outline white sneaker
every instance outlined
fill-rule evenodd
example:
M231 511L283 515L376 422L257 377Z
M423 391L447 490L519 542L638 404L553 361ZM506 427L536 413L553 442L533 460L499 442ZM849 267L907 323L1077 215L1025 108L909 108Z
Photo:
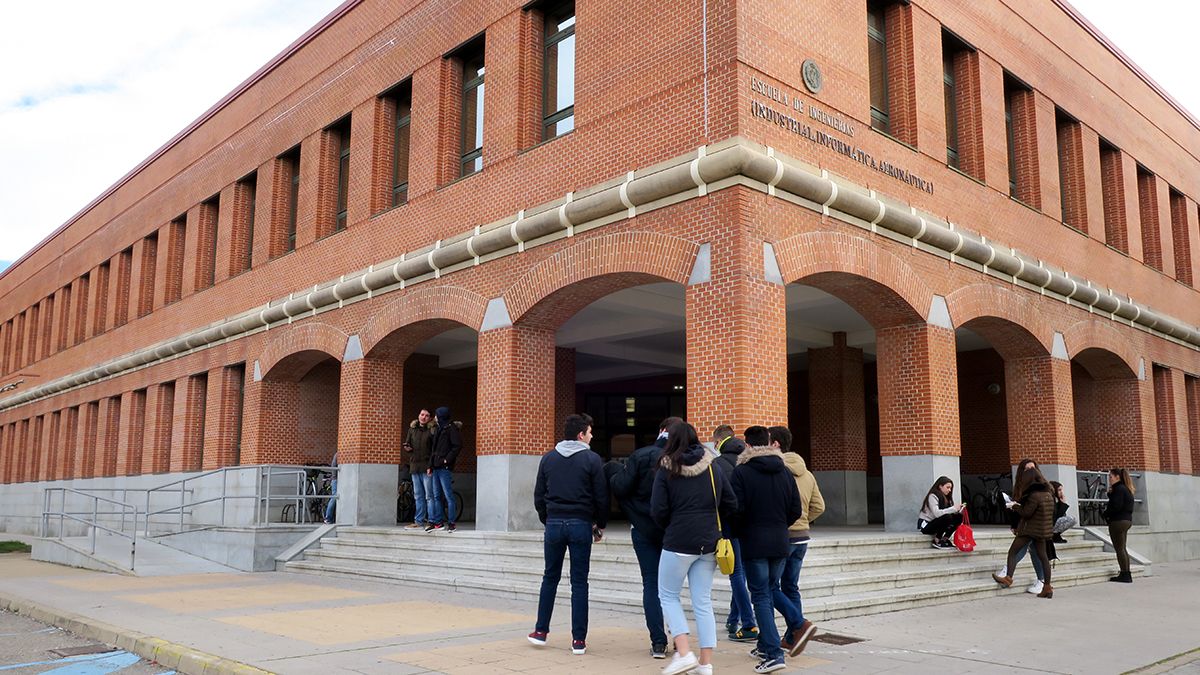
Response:
M671 662L661 671L663 675L680 675L692 670L698 666L698 660L694 653L690 652L683 656L677 652L673 656Z
M713 671L713 667L712 664L702 664L696 666L691 672L696 675L712 675Z
M1026 592L1032 594L1038 594L1042 592L1043 588L1043 580L1036 580L1033 584L1026 589Z
M1002 568L997 572L997 576L1002 577L1006 577L1008 576L1007 572L1007 568L1006 566Z

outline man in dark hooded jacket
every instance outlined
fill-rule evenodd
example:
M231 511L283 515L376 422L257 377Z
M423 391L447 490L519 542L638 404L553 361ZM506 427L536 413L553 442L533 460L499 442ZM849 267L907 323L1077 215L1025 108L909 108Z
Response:
M456 528L454 520L456 508L452 487L452 474L455 462L462 445L461 434L457 423L451 421L449 407L437 407L435 412L436 424L432 432L429 474L432 478L434 513L429 514L430 521L424 531L429 532L445 528L449 532L454 532ZM445 499L445 513L442 512L442 499Z
M739 538L734 537L729 540L734 550L735 560L734 570L729 576L731 591L730 609L726 623L726 629L730 640L740 642L758 642L758 628L746 581ZM731 425L720 425L714 430L712 438L714 449L720 454L714 462L726 469L726 475L732 477L740 455L746 448L745 442L735 436Z
M631 523L631 539L639 564L643 588L643 610L651 641L651 657L665 658L668 640L664 628L664 619L658 593L658 569L661 555L663 532L652 517L650 505L654 478L667 438L667 430L683 420L677 417L668 417L660 424L658 437L653 444L637 449L625 462L620 470L610 477L610 491L619 501L621 508Z
M779 449L770 447L768 429L761 426L747 428L744 437L749 448L740 454L731 482L740 507L734 530L739 538L748 585L759 629L758 650L761 659L754 672L765 673L787 668L774 616L773 589L779 587L782 571L790 550L788 528L804 514L799 491Z

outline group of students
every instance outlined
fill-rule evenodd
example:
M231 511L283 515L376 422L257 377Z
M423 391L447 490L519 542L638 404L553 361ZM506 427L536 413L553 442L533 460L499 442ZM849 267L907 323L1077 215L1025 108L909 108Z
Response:
M1037 580L1026 591L1048 600L1054 596L1051 583L1052 561L1058 559L1054 543L1066 543L1061 535L1078 522L1066 514L1069 509L1062 484L1047 480L1034 460L1024 458L1017 467L1012 498L1006 505L1009 510L1009 522L1014 538L1007 555L1006 565L991 577L1004 588L1012 586L1015 567L1032 549L1034 554L1031 558ZM1119 574L1109 579L1113 582L1132 583L1127 546L1127 534L1132 522L1135 488L1128 470L1114 467L1109 473L1108 503L1102 515L1108 523L1109 532L1119 565ZM935 548L955 548L951 541L954 532L962 523L965 504L955 504L952 498L954 486L952 479L942 476L932 485L923 502L918 517L918 529L933 538L931 545Z
M571 553L572 652L585 654L588 619L588 578L591 545L602 540L607 523L610 494L616 497L631 523L631 537L643 580L643 605L653 658L666 659L668 629L674 640L674 655L662 674L712 673L712 653L718 639L711 592L717 568L717 547L731 545L736 565L730 578L734 601L726 626L731 638L758 643L750 652L756 673L769 673L786 668L786 656L800 654L817 629L804 615L797 581L809 540L808 524L825 509L815 479L799 455L790 451L792 436L786 427L749 426L741 442L727 425L715 430L712 450L701 443L695 427L674 416L662 421L656 443L636 450L624 463L604 463L590 448L592 419L586 415L570 415L565 419L563 439L539 464L534 495L535 509L546 528L544 541L545 565L535 627L527 639L535 646L545 646L565 552ZM680 595L685 578L688 584L697 634L698 656L693 649ZM776 610L785 618L787 629L781 637L775 623Z

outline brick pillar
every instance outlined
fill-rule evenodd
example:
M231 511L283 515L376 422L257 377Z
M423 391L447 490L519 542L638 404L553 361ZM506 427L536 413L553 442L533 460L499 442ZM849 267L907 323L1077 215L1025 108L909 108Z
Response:
M866 434L864 406L863 351L846 345L846 333L836 332L832 347L808 350L809 399L811 427L811 469L817 480L826 504L826 511L820 522L827 525L864 524L868 523L866 474L867 468Z
M219 367L208 371L205 407L205 420L202 459L202 469L206 471L237 464L238 434L241 414L240 407L242 380L242 372L240 368Z
M77 426L78 437L74 469L74 477L78 479L83 478L93 478L94 472L97 444L97 432L100 414L100 405L98 401L94 401L80 406L79 420Z
M25 464L27 460L30 420L19 420L15 426L15 433L13 439L13 473L11 482L16 483L20 483L27 480L25 469Z
M175 381L174 412L172 424L172 436L169 471L173 472L192 471L199 471L202 466L207 376L204 374L185 377Z
M342 524L365 525L394 525L396 521L398 467L405 423L402 404L404 366L402 362L372 358L360 358L342 363L341 369L338 416L338 459L339 465L337 521Z
M169 471L173 426L175 386L174 381L150 386L146 391L146 422L143 443L141 474L163 473Z
M97 477L108 477L116 475L116 469L119 437L120 431L121 400L118 396L104 399L100 401L100 412L98 424L97 441L93 475Z
M298 438L300 386L299 382L262 380L247 390L246 431L250 438L243 452L243 464L302 464L304 459L300 451Z
M576 350L572 348L555 347L555 410L553 419L556 429L561 426L566 417L571 414L579 412L576 399Z
M728 424L738 431L752 425L787 424L787 366L785 293L783 284L765 279L763 269L763 245L761 241L750 241L736 235L730 239L713 243L710 279L687 285L685 297L687 323L686 350L687 376L687 418L704 439L719 425Z
M25 480L29 482L35 482L39 480L38 473L40 458L43 449L45 420L44 416L38 416L30 420L30 428L27 454L24 469Z
M1048 479L1058 481L1064 486L1068 503L1077 504L1075 471L1078 463L1076 448L1075 415L1070 363L1063 350L1060 354L1005 360L1005 385L1008 416L1009 462L1013 467L1024 458L1034 459Z
M881 328L877 332L878 390L880 425L880 444L883 468L885 527L888 531L912 531L916 508L931 484L942 474L956 480L956 493L959 489L959 430L956 353L954 332L948 321ZM945 302L935 297L935 305Z
M11 469L13 464L11 456L13 448L12 441L11 424L0 424L0 482L7 484L11 482Z
M78 440L79 407L72 407L62 411L61 416L59 439L60 439L60 449L55 458L53 479L58 480L68 480L74 478L75 457Z
M1184 375L1186 412L1189 435L1191 475L1200 475L1200 378Z
M57 461L57 456L60 451L61 425L61 413L56 411L46 416L44 435L45 442L41 453L38 471L38 480L43 481L55 480L55 465Z
M145 389L126 393L122 395L120 410L120 439L118 444L115 474L121 476L139 475L142 471L142 462L146 424L146 411L147 393Z
M1153 369L1153 380L1155 404L1155 417L1157 428L1157 443L1161 471L1165 473L1191 474L1192 470L1190 451L1190 435L1187 420L1187 406L1183 372L1177 370L1155 365Z
M537 519L532 507L532 490L540 457L554 446L561 421L554 420L555 406L555 333L554 329L536 326L511 325L480 332L478 341L477 468L477 488L476 525L478 529L505 531L537 528Z

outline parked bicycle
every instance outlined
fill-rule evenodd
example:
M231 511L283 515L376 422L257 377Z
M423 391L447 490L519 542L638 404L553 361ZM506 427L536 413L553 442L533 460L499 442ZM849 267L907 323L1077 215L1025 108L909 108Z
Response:
M333 476L332 472L309 469L306 473L303 490L304 496L302 510L298 515L296 511L296 503L285 504L281 511L281 521L298 523L305 522L323 523L325 509L328 502L328 498L332 498L332 482Z
M397 523L410 523L414 521L416 510L414 489L411 477L400 480L397 506ZM460 521L464 508L464 501L462 493L454 489L455 512L450 520L454 522ZM447 506L443 498L441 506L444 512Z
M982 492L976 493L970 499L970 511L973 521L980 524L1005 524L1007 520L1007 509L1003 495L1005 484L1011 491L1011 476L1006 473L991 475L982 475L978 476L983 486Z
M1104 525L1104 520L1102 514L1107 502L1107 472L1077 472L1078 478L1081 484L1079 503L1080 524L1094 526Z

